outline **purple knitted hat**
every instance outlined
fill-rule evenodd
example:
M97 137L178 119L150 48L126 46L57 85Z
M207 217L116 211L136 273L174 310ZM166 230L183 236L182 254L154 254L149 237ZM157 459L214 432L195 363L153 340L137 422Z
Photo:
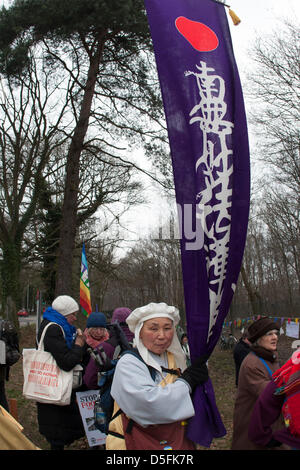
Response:
M120 308L116 308L113 312L112 319L112 323L116 322L117 321L118 323L125 322L128 316L130 315L131 311L129 308L121 307Z
M118 307L120 308L116 308L113 312L111 323L119 323L126 336L128 341L130 342L133 340L134 334L130 331L128 326L126 322L127 317L131 314L131 309L124 307Z

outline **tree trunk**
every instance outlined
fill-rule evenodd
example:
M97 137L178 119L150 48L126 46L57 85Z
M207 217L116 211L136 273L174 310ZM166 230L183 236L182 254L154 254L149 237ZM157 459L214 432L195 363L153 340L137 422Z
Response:
M253 315L255 316L261 313L259 308L258 310L256 307L255 298L258 297L259 299L259 295L252 288L245 270L244 266L242 265L241 269L241 273L242 279L246 289L248 295L252 310Z
M56 296L64 294L72 295L72 278L73 256L77 226L77 214L78 192L80 176L80 157L83 147L88 125L100 61L103 44L98 44L98 49L94 56L90 58L90 64L87 81L79 117L67 156L66 177L64 200L62 212L62 220L60 232L59 255L55 294ZM78 291L79 289L79 279L78 281Z
M3 313L6 313L6 309L8 309L8 318L16 324L18 323L17 318L17 307L20 302L20 292L21 292L19 279L20 279L21 262L20 259L20 244L14 241L8 242L2 245L3 257L1 264L2 292L2 299Z

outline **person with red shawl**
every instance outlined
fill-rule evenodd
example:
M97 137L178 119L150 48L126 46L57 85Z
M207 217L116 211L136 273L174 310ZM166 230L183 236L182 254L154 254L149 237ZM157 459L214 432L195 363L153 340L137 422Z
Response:
M86 339L86 342L92 351L97 351L100 346L104 349L105 354L111 359L112 359L114 352L114 347L106 342L109 338L109 333L107 329L107 324L105 315L101 312L92 312L89 316L87 321L86 328L84 331L84 335ZM90 389L98 389L98 374L99 370L97 366L93 357L91 357L87 366L84 373L83 380L86 386Z

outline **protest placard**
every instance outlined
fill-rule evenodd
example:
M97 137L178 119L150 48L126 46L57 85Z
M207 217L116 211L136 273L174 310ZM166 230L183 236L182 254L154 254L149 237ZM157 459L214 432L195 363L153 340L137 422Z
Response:
M99 394L99 390L86 390L88 391L77 392L76 395L77 401L81 415L88 443L90 447L97 446L105 444L106 435L100 432L96 427L94 423L94 407L95 401Z
M299 338L299 324L298 322L290 321L286 323L286 336L287 336L294 338Z

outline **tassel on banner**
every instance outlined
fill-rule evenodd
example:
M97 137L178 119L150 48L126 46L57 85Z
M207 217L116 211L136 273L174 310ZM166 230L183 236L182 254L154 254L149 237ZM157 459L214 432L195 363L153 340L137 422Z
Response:
M218 3L228 8L229 10L229 14L232 19L234 25L237 25L242 22L241 21L239 17L236 14L230 7L230 5L227 5L225 2L225 0L211 0L214 1L216 3Z
M230 7L229 9L229 14L232 19L234 25L238 25L241 21L240 19L233 10L232 11Z

